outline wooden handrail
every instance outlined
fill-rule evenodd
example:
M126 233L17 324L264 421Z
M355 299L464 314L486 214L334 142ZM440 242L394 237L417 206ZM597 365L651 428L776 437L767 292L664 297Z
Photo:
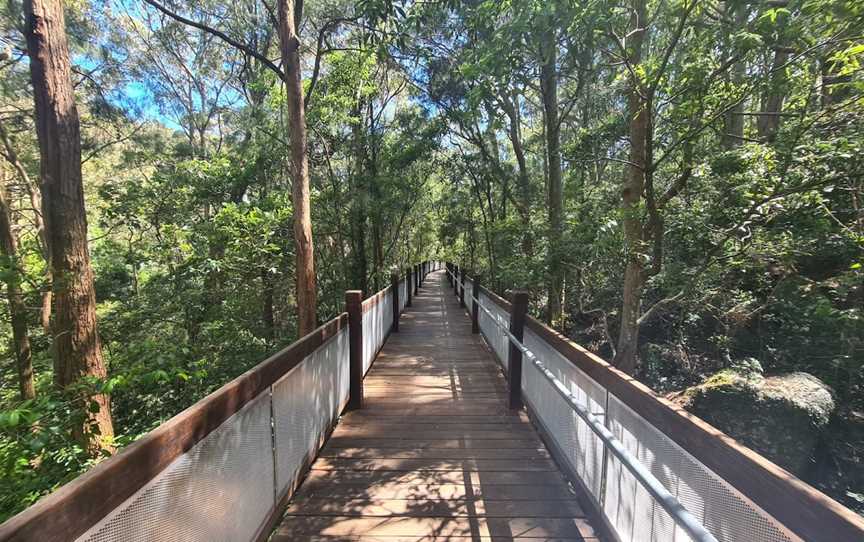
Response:
M864 519L831 498L709 424L655 393L643 384L536 319L529 315L525 325L569 361L738 491L745 497L774 518L782 528L805 540L846 541L850 542L864 540ZM511 303L481 285L479 291L509 314L511 310Z
M383 301L385 297L392 287L388 285L388 286L369 297L362 302L362 309L363 315L371 310L378 304Z
M134 494L166 468L171 462L206 437L245 405L289 372L319 347L347 326L348 318L347 313L343 313L226 384L167 421L143 437L7 521L0 526L0 542L44 542L72 540L81 535Z

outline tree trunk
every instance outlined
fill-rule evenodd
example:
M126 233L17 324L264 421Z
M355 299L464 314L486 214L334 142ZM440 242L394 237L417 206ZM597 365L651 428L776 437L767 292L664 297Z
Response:
M0 136L4 149L4 156L13 167L20 178L28 194L33 212L33 216L43 258L46 263L45 272L45 281L42 292L42 300L40 314L40 323L45 333L49 336L51 331L50 322L52 307L52 277L50 255L48 240L42 213L42 200L38 189L34 184L20 160L14 147L1 121L0 123Z
M615 365L629 374L635 373L639 330L639 320L645 268L644 260L643 223L640 214L640 206L648 163L646 159L650 134L650 103L638 81L632 78L628 99L628 117L630 121L630 148L629 163L625 169L625 179L622 191L622 208L626 263L622 295L622 308L620 328ZM631 51L630 63L635 69L642 61L642 46L647 33L646 0L633 0L633 14L631 18L631 32L628 47Z
M62 388L67 388L83 377L103 378L107 376L97 329L95 292L87 240L87 227L81 167L80 126L73 91L62 1L58 0L27 0L25 4L26 21L25 26L30 62L30 70L35 102L36 126L41 158L41 172L43 199L43 212L52 258L54 296L55 300L54 345L61 375L57 380ZM84 407L87 417L83 425L74 431L74 435L92 455L112 447L113 429L109 398L106 394L89 397Z
M355 94L352 115L355 121L352 123L353 167L350 183L350 229L352 244L352 274L350 287L362 291L364 299L368 291L368 262L366 247L368 208L367 203L369 192L366 180L365 169L367 159L364 138L364 102L359 85Z
M556 34L551 29L541 37L541 89L543 102L548 170L548 219L549 223L548 238L548 275L547 288L548 292L547 315L548 322L554 325L560 323L562 316L562 291L563 287L562 242L563 219L562 214L563 197L560 142L560 129L558 105L558 94L557 51ZM551 20L550 27L555 23Z
M275 337L274 292L274 283L273 278L268 269L265 267L261 269L262 291L262 322L264 326L264 338L271 342Z
M744 137L744 100L740 100L724 114L724 131L722 142L724 148L731 149L741 145ZM741 5L731 9L726 18L731 18L734 22L728 30L728 34L745 27L749 11L746 5ZM731 83L737 88L744 84L746 72L745 60L740 59L731 66ZM732 48L731 39L727 39L727 45L732 55Z
M770 85L763 98L761 111L757 123L757 129L760 138L766 141L773 141L780 126L781 120L781 114L785 97L784 87L786 78L784 65L788 62L789 52L784 48L780 47L775 51L771 68Z
M285 73L292 170L292 189L295 251L296 263L296 299L298 310L298 332L301 337L317 327L317 292L311 219L310 196L310 186L307 155L307 141L304 100L300 56L300 44L297 26L301 17L302 1L288 0L278 0L278 15L280 46Z
M522 248L524 256L528 259L532 258L534 253L533 238L530 229L531 190L530 180L522 138L519 110L517 99L514 95L512 103L510 97L502 93L500 101L509 121L508 128L508 134L517 164L520 201L518 212L524 229L522 239Z
M6 280L10 317L13 335L13 344L17 363L19 390L22 400L33 399L35 395L33 367L27 320L27 310L21 289L21 269L18 257L18 240L13 230L12 214L6 196L5 186L0 186L0 246L4 258L8 267Z

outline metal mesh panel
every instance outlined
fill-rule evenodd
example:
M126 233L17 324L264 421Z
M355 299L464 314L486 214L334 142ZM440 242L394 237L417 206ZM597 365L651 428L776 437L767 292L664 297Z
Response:
M625 466L610 453L607 460L606 493L604 512L622 542L663 542L667 541L684 542L691 540L686 533L676 525L674 521L633 476ZM738 540L750 540L746 537Z
M525 398L565 456L570 465L597 502L601 501L601 486L604 444L586 422L582 420L530 361L524 361L522 387ZM524 330L524 344L574 395L580 404L602 419L605 415L606 390L599 385L529 329Z
M500 364L502 364L503 368L506 372L506 367L509 345L507 337L484 310L480 310L478 316L478 321L481 332L487 342L492 348L496 354ZM481 292L477 295L481 305L490 311L505 329L509 324L509 314L500 307Z
M630 453L651 470L652 474L721 542L746 540L757 542L786 542L793 540L778 528L770 516L744 497L704 465L611 394L609 400L609 427ZM674 532L674 540L686 540L681 529L671 526L671 519L658 517L657 507L643 489L634 487L635 482L627 471L616 466L617 461L610 457L605 507L607 516L614 525L631 526L634 532L657 531L662 527L657 522L664 521L663 531Z
M720 541L788 542L794 540L773 519L666 436L618 400L530 329L525 329L524 344L573 395L578 403L603 420L626 449L641 463ZM576 474L603 510L622 542L689 541L689 537L615 456L604 452L604 443L575 412L531 362L523 364L523 395L538 420L544 427ZM501 360L507 360L508 338L484 310L479 315L481 332ZM480 301L503 326L507 326L510 315L481 293Z
M317 451L325 433L341 411L348 398L349 390L349 350L348 329L343 329L311 354L299 365L272 386L276 466L276 482L280 497L297 480L305 460Z
M407 301L407 284L404 279L399 282L399 306L400 314L404 309L406 305Z
M376 354L383 344L392 325L393 311L392 307L393 297L390 291L378 303L363 315L362 323L363 331L363 362L364 374L369 370Z
M91 542L198 541L206 542L219 541L231 542L252 539L274 505L273 464L270 409L271 401L269 392L265 392L234 414L217 429L173 462L138 492L77 540Z

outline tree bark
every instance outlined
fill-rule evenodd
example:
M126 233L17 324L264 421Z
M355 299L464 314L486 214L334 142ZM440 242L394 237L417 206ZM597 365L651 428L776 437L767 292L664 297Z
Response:
M311 219L310 188L307 153L307 139L300 55L300 44L297 26L302 14L302 1L288 0L278 0L278 16L280 47L284 68L290 138L294 233L296 265L296 299L298 310L298 332L301 337L317 327L317 292Z
M786 81L784 65L788 62L789 51L781 47L775 51L771 68L770 83L768 89L763 97L760 115L757 121L758 136L765 141L773 141L780 127L782 110L785 97L784 85Z
M549 28L541 38L541 57L540 80L543 103L548 171L548 244L548 273L547 288L548 292L547 313L547 321L553 325L559 324L562 318L563 264L562 266L563 194L560 143L560 128L558 104L557 46L555 33L551 28L555 21L549 21Z
M18 257L18 240L13 230L13 222L11 210L7 199L5 186L0 186L0 246L4 258L8 267L6 280L10 317L13 336L13 345L17 364L18 374L19 392L22 400L35 398L34 377L27 319L27 310L21 288L21 269Z
M52 257L55 320L53 328L57 365L61 372L57 381L62 388L67 388L84 377L103 378L107 376L97 329L95 293L87 237L87 227L81 166L80 127L71 78L69 55L62 2L58 0L26 0L25 5L26 21L25 26L35 104L36 127L40 151L44 218ZM83 425L74 430L74 435L93 456L112 447L113 429L109 397L103 394L83 397L86 416Z
M724 131L722 142L724 148L731 149L741 145L744 137L744 100L740 100L724 114ZM728 39L733 31L745 27L749 13L746 5L740 5L736 7L730 7L730 12L726 13L727 18L731 18L733 23L728 30ZM738 88L744 83L746 72L746 65L744 60L740 59L732 64L730 82ZM729 49L729 54L734 54L730 38L726 44Z
M646 249L644 245L642 220L640 207L645 180L650 132L650 103L639 81L632 78L628 99L628 117L630 121L630 148L629 163L625 169L625 179L622 191L622 208L625 243L625 270L622 294L622 312L615 365L629 374L635 373L642 291L644 283ZM642 62L642 46L647 34L646 0L632 0L631 32L628 47L630 54L629 63L634 69Z

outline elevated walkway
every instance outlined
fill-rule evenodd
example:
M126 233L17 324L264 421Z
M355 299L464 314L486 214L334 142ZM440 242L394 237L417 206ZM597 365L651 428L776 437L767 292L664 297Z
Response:
M528 292L512 291L511 302L497 295L453 264L427 260L393 276L391 285L363 301L359 291L346 291L346 311L230 382L0 526L0 542L261 542L265 541L356 542L572 542L861 542L864 538L863 519L728 436L658 396L629 376L527 314Z
M448 287L444 272L435 272L401 317L399 332L391 334L364 380L364 409L343 416L287 510L273 540L284 542L306 539L345 540L427 541L445 538L453 540L598 540L573 492L523 411L509 411L506 380L480 336L471 332L471 322Z

